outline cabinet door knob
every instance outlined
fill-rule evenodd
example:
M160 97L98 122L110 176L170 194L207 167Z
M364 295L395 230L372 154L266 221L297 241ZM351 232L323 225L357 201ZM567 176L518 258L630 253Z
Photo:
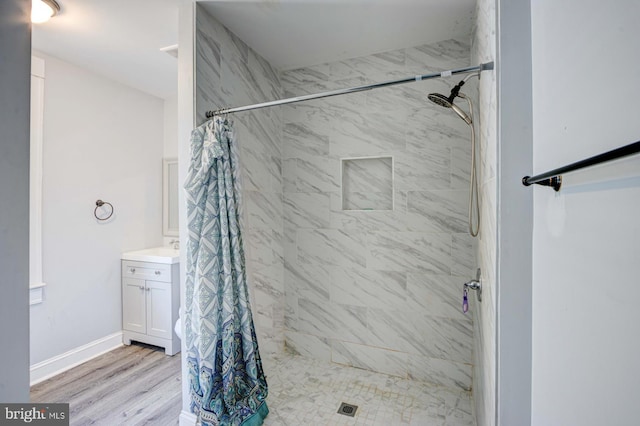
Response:
M155 275L160 275L161 273L161 271L157 270L155 271Z
M146 288L143 286L139 286L139 289L143 290Z
M147 293L148 292L151 290L148 286L146 289Z
M136 269L134 268L130 268L130 271L132 274L135 273Z

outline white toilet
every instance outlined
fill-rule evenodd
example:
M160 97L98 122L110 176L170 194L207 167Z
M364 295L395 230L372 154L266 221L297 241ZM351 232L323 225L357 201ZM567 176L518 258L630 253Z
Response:
M174 331L178 338L181 339L182 326L181 323L181 307L179 310L179 314L178 318L175 323L174 327Z

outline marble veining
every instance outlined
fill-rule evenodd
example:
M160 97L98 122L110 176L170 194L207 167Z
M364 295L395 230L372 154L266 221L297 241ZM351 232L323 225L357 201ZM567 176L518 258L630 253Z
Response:
M322 134L315 131L308 125L304 123L287 123L284 127L284 141L285 145L284 154L284 158L297 158L300 154L305 155L325 155L329 154L330 140L328 134Z
M254 317L261 353L282 352L284 348L285 313L288 307L285 299L284 260L285 255L283 222L282 137L283 120L282 113L274 109L246 112L232 118L236 124L241 162L241 178L244 184L244 224L243 228L247 267L247 278L254 310ZM205 121L205 112L214 109L270 100L282 97L282 87L277 71L201 7L196 6L196 119L199 124Z
M219 43L215 41L215 38L210 36L204 29L205 22L200 21L197 30L197 38L198 44L197 49L200 51L202 63L200 65L207 68L211 74L210 76L216 79L220 79L221 55ZM207 91L203 91L203 95L207 93Z
M247 260L251 263L253 267L260 268L267 268L274 264L276 258L276 254L274 251L274 241L278 241L278 239L274 237L273 231L254 228L250 228L245 230L243 241L245 245L245 255Z
M370 340L369 331L367 327L368 322L368 310L364 307L345 305L339 303L331 302L331 311L338 324L338 326L334 332L334 340L337 340L363 344Z
M366 425L371 426L405 425L420 426L475 426L470 393L464 390L456 390L441 385L435 381L429 381L416 378L409 380L400 373L407 368L425 369L423 365L417 367L411 357L400 353L368 352L366 357L359 356L360 345L336 342L333 364L324 359L320 360L288 354L272 356L264 359L265 370L271 374L267 377L270 388L268 401L270 413L265 420L265 425L283 426L314 425L339 426ZM436 361L428 366L441 373L433 378L437 380L441 377L448 384L455 381L463 385L468 377L464 371L451 366L442 367ZM354 418L337 414L338 407L343 400L359 407ZM307 340L308 348L319 349L327 355L327 341ZM385 374L372 372L382 362L389 373ZM295 338L287 341L288 348L295 349L295 344L289 347L289 342L300 342ZM444 371L451 372L449 376L444 376ZM354 369L348 365L359 366Z
M359 57L338 62L331 63L329 67L330 75L333 80L339 80L356 76L366 77L367 79L378 81L391 79L395 77L400 77L404 70L406 58L404 49L386 52L363 57Z
M233 117L237 125L245 187L245 240L248 275L261 351L278 354L284 348L325 362L317 386L338 363L372 371L379 371L396 377L375 378L375 386L348 387L366 409L358 419L368 424L418 424L426 418L434 424L473 425L468 394L445 391L407 394L410 378L459 389L471 388L472 318L459 313L459 285L475 267L475 241L466 236L465 221L466 211L465 198L470 150L468 127L450 112L430 104L425 98L429 92L446 92L458 80L451 78L243 113ZM464 40L449 40L280 73L201 8L197 6L196 77L196 120L203 121L206 110L342 88L469 65L469 44ZM282 397L282 410L274 409L270 417L277 424L305 424L305 417L288 416L287 407L310 395L307 405L322 401L321 386L297 396L295 387L277 388L288 372L273 364L268 371L273 398ZM351 199L358 210L343 211L342 161L345 157L393 157L393 167L356 174L351 183ZM388 204L391 196L390 210L368 211L373 205ZM325 423L335 425L333 413L319 414ZM481 160L488 164L495 152L488 147ZM310 369L319 361L303 360L304 368ZM481 261L495 261L490 250ZM460 406L461 399L450 395L466 395L466 402ZM285 370L299 368L287 361ZM377 190L392 183L391 190ZM388 382L401 388L387 388ZM369 405L378 397L379 405Z
M451 273L451 235L443 234L412 232L375 232L370 234L369 243L369 250L367 254L367 266L376 270L409 271L422 271L434 273Z
M496 201L497 187L496 172L498 141L497 136L497 89L495 72L484 72L479 82L479 126L477 126L480 144L479 173L481 208L481 231L477 251L478 263L482 269L483 287L483 302L474 312L474 347L473 400L478 426L492 426L496 424L496 356L495 352L496 342L495 322L496 308L496 255L497 233L497 205ZM494 1L481 0L476 3L476 27L473 35L472 56L475 62L496 61L496 5Z
M338 192L340 189L340 160L333 158L328 158L321 156L306 156L305 154L304 158L291 159L290 167L287 171L287 177L291 184L285 192L302 192L306 193L313 192Z
M469 305L469 311L466 315L462 311L462 285L464 281L457 277L446 275L429 274L412 272L407 275L407 295L406 299L407 303L404 307L407 311L414 312L425 312L432 316L438 316L462 320L472 324L472 313L476 306L473 302Z
M476 254L473 249L475 241L468 233L457 233L452 235L452 241L451 260L452 258L451 271L452 275L455 275L463 277L475 277L477 266Z
M301 297L311 300L324 301L329 302L330 298L330 290L331 282L330 269L316 264L302 261L295 261L293 262L285 261L285 282L292 287L287 293L290 294L295 294Z
M469 141L465 141L463 145L455 145L451 147L451 189L468 189L470 180L471 154L469 147Z
M303 87L309 84L316 84L329 81L329 71L327 66L317 66L313 67L302 68L283 72L280 77L284 88L287 89Z
M331 110L327 109L323 99L321 99L298 103L285 105L279 107L283 114L287 119L287 123L311 123L317 127L323 128L321 127L329 128L332 122L335 118Z
M405 353L387 350L380 348L372 348L357 344L339 341L334 340L332 346L332 356L331 361L336 363L382 373L403 378L407 377L407 367L408 355Z
M449 110L430 103L423 109L412 111L408 117L408 121L412 124L407 129L407 138L412 143L407 146L409 150L421 149L419 147L433 147L428 142L436 143L435 145L450 146L466 143L466 146L470 147L469 136L470 138L469 127L457 115ZM441 90L446 93L450 90L448 85Z
M285 331L286 345L287 352L298 354L303 356L320 360L330 362L332 357L331 340L327 338L315 336L314 335L290 331Z
M372 192L378 192L387 188L391 191L392 165L392 157L380 157L376 158L343 159L343 187L348 185L350 191L363 193Z
M345 109L355 112L361 111L366 105L368 93L366 92L360 92L356 93L353 93L347 96L338 96L325 98L322 100L324 108L331 113L334 118L339 120ZM372 83L372 80L362 77L351 77L343 79L333 81L334 89L342 89L366 85Z
M236 119L235 122L240 126L244 125L246 129L246 137L238 141L241 151L249 149L263 152L268 159L281 161L282 151L282 115L277 111L264 110L251 111L242 113L241 120ZM263 167L269 167L269 161L263 162ZM276 189L281 192L281 186Z
M352 232L366 232L371 229L390 231L407 231L407 225L405 221L406 215L403 205L405 196L400 193L396 193L394 200L394 210L342 210L341 204L337 210L332 210L330 226ZM335 194L336 198L340 198L340 194Z
M282 228L283 206L282 195L278 193L270 193L254 191L245 191L245 204L248 212L249 220L249 227L264 229L275 229Z
M409 191L407 197L407 210L410 222L410 228L414 230L437 233L461 233L466 231L468 226L468 218L466 212L468 204L468 190L455 191L445 190L439 190L437 191Z
M468 66L470 62L470 45L462 40L455 39L451 39L436 43L424 45L406 49L406 59L408 68L417 72L422 69L427 68L433 72Z
M340 325L333 314L331 304L310 299L298 298L298 321L297 328L302 332L318 336L330 338L335 338L335 331Z
M328 228L330 220L330 195L326 193L315 192L309 193L301 193L293 192L291 193L286 193L284 197L284 208L286 225L291 227L315 229L320 228Z
M297 242L298 246L298 259L312 263L321 264L325 267L330 265L343 266L365 266L367 261L365 251L366 235L349 233L342 230L328 229L317 229L311 230L299 229Z
M352 192L344 195L342 207L345 210L393 210L393 195L391 191L383 192Z
M467 390L471 390L472 376L472 366L468 364L459 363L446 360L409 354L409 377L416 380L423 380L443 386L451 388L459 388Z
M246 191L263 191L268 192L273 190L272 176L275 170L275 164L271 167L264 167L264 160L268 155L263 148L254 150L246 149L242 151L245 154L242 159L243 179L243 184Z
M372 346L405 353L421 354L425 356L433 356L435 352L429 345L419 327L423 325L427 321L422 318L420 313L409 313L401 309L397 310L381 308L371 308L369 311L370 316L369 329L372 336L371 343Z
M332 130L330 149L331 154L337 156L367 156L384 155L395 150L403 150L405 146L404 134L405 130L405 119L395 120L387 114L375 114L354 114L347 120L335 120Z
M342 164L342 210L393 210L393 157L379 157L377 158L349 159L343 159Z
M331 288L330 297L332 302L356 306L383 308L390 308L401 309L407 304L406 293L406 273L391 271L375 271L364 268L351 268L337 267L331 269Z
M283 106L284 129L282 162L285 225L285 316L287 348L307 356L403 377L428 379L441 385L469 389L471 385L473 318L460 312L462 284L475 267L474 240L465 238L470 156L469 127L454 114L427 101L426 96L432 92L447 93L458 78L449 78ZM370 83L468 65L470 61L469 43L464 40L448 40L435 44L419 46L283 72L279 78L287 95L298 95ZM393 157L393 169L387 164L344 170L344 160L354 157ZM468 85L471 97L476 86ZM437 418L445 422L446 413Z
M420 149L412 152L410 146L412 142L409 138L407 141L408 151L395 156L396 167L395 172L396 179L395 183L398 190L409 191L419 191L427 189L450 189L451 183L450 177L451 163L451 151L449 146L439 146L428 150L423 147L426 145L424 141L419 141Z

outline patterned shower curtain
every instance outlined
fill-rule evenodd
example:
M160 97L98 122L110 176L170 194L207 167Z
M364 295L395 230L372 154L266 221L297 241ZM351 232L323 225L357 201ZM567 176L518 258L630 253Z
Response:
M245 273L245 260L240 222L241 214L241 188L239 178L238 150L235 140L232 123L222 118L216 118L193 130L191 138L191 163L185 184L188 216L187 269L185 312L185 333L191 402L191 409L201 425L237 425L248 426L261 425L268 412L266 401L267 385L262 366L250 306Z

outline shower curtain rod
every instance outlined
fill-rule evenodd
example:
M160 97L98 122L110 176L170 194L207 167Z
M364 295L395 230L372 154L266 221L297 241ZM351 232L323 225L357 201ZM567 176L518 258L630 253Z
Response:
M480 72L486 70L491 70L495 67L493 62L487 62L480 65L421 75L367 85L312 94L249 105L231 108L224 108L206 112L206 118L211 118L215 116L275 106L340 95L353 93L396 85L436 78L447 77L458 74L462 74L476 72Z

